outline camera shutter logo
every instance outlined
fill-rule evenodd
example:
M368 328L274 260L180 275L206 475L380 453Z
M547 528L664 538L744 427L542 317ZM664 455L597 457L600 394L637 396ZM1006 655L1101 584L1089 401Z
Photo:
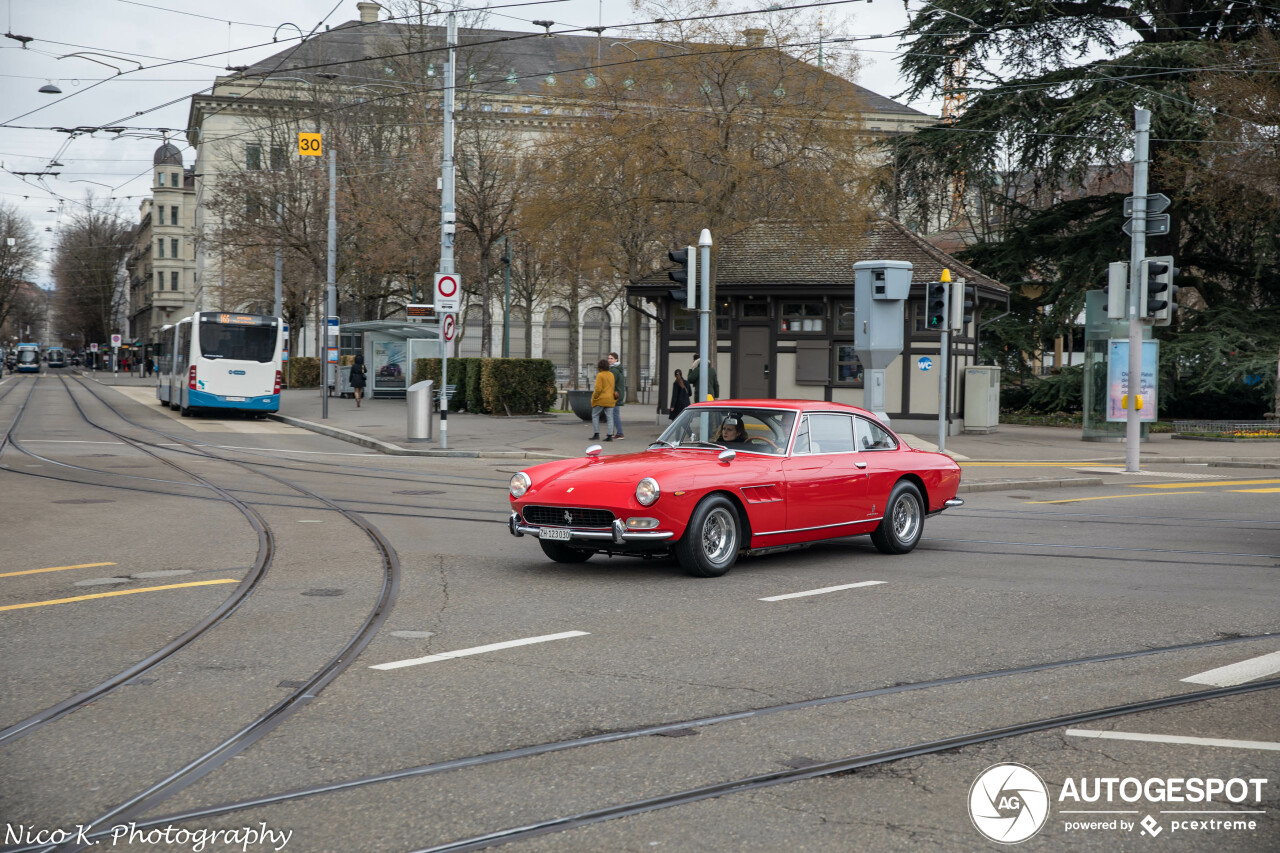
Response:
M1049 814L1049 798L1046 785L1036 772L1023 765L1008 762L991 766L979 775L971 787L969 798L969 813L975 828L987 838L998 843L1011 844L1022 842L1036 834L1046 822Z

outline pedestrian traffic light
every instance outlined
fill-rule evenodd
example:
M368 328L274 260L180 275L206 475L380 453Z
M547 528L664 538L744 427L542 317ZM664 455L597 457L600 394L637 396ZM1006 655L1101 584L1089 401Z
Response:
M1109 319L1124 320L1127 316L1127 298L1128 264L1124 262L1113 262L1109 264L1107 282L1103 289L1107 299L1107 315Z
M693 246L682 249L669 251L668 255L671 262L678 264L679 268L668 271L670 280L686 287L687 310L694 310L696 306L695 294L696 290L696 250Z
M1177 289L1172 282L1178 271L1173 265L1173 256L1156 256L1141 260L1140 275L1141 297L1140 306L1143 316L1153 319L1155 325L1166 326L1170 324L1176 308L1176 295Z
M947 294L949 282L932 282L927 285L926 311L927 315L927 329L931 331L943 331L947 325Z

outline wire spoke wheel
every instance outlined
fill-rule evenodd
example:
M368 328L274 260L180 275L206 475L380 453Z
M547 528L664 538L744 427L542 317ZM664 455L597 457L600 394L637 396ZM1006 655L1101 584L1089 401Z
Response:
M736 505L724 495L714 494L703 499L695 508L683 536L674 546L674 552L680 564L688 574L701 577L717 577L726 573L735 564L741 545L744 527Z
M871 534L872 542L881 553L892 554L904 554L914 550L921 537L925 512L925 506L918 487L909 481L903 480L896 483L887 501L885 517Z

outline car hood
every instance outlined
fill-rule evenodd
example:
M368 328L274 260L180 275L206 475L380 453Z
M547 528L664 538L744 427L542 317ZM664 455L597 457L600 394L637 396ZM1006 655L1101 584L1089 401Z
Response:
M617 483L633 485L647 476L657 478L661 485L667 486L673 476L684 482L692 483L701 475L714 473L722 477L728 471L777 465L780 457L739 454L734 461L727 463L718 461L716 450L691 450L655 449L645 452L614 456L600 456L596 462L588 462L551 478L557 484Z

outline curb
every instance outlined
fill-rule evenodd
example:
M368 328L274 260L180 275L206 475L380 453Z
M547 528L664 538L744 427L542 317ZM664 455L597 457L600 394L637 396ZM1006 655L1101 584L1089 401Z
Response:
M1066 488L1084 486L1104 486L1104 480L1100 477L1078 477L1076 478L1046 478L995 480L989 480L966 483L962 482L957 489L957 493L966 493L1020 489Z
M374 439L364 435L339 428L320 424L276 413L267 413L268 418L299 428L375 450L386 455L449 458L481 458L550 460L564 458L556 455L525 451L456 450L438 449L411 449Z

